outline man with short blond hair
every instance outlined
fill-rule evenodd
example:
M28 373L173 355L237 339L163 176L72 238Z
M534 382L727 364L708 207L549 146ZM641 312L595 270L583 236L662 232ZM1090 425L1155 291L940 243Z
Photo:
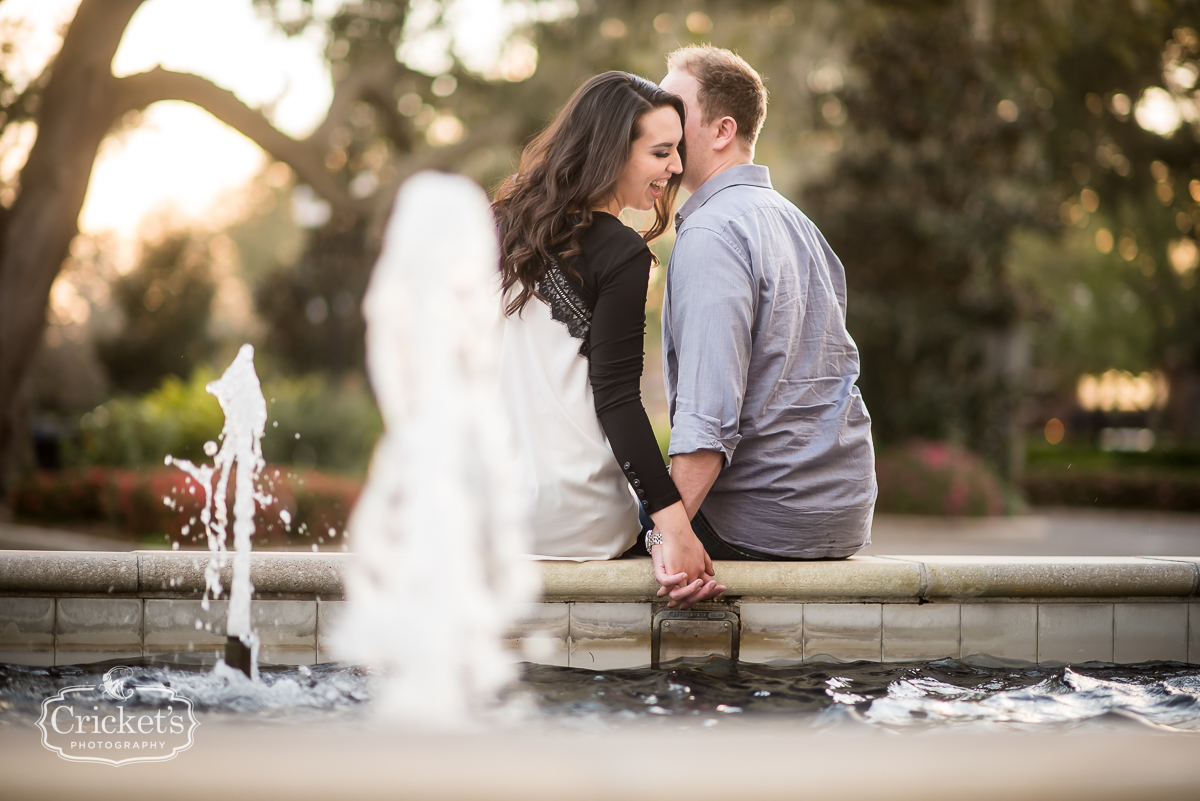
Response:
M717 116L730 116L737 125L737 136L752 162L755 143L765 120L767 107L767 93L757 72L740 57L728 50L703 46L689 46L674 51L666 57L669 71L691 75L696 81L697 99L702 117L701 123L708 126Z
M676 215L677 235L667 274L662 316L664 372L670 408L672 475L693 520L694 533L714 560L843 559L869 543L876 488L870 419L855 383L859 373L859 353L845 326L846 285L844 268L814 224L771 186L768 170L753 163L755 142L766 115L767 95L757 71L731 51L706 46L682 48L668 56L669 71L661 86L683 98L687 112L684 131L687 156L682 186L692 194ZM666 569L671 571L673 543L664 542Z

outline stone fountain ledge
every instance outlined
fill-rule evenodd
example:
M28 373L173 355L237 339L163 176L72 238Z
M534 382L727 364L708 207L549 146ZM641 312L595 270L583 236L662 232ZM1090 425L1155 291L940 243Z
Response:
M793 600L836 599L907 603L946 599L1043 599L1188 598L1200 595L1200 557L1024 557L1002 556L863 556L835 562L716 562L716 574L727 587L726 602L742 598ZM206 551L63 552L0 550L0 596L48 595L62 597L199 598L205 589L204 571L210 556ZM252 581L257 599L342 599L345 572L355 555L342 553L255 552L252 556ZM646 558L609 561L541 563L546 600L653 601L657 589ZM222 571L223 585L230 586L231 564Z
M717 562L715 572L728 589L722 599L703 608L733 611L739 618L743 661L838 659L843 660L901 661L982 655L1028 663L1200 661L1200 557L1066 557L866 556L835 562L793 563ZM207 551L73 552L0 551L0 662L66 664L193 652L210 658L224 643L225 600L201 607ZM661 608L647 558L600 562L542 562L544 594L508 636L515 657L542 663L601 669L648 665L652 619ZM262 639L265 662L307 665L332 659L328 636L344 606L343 581L353 553L259 552L252 556L253 624ZM436 602L423 612L437 615Z

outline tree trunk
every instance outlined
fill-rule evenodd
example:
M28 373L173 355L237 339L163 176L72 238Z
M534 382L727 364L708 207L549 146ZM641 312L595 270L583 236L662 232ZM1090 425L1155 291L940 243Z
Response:
M144 0L82 0L52 67L50 81L43 90L37 120L37 137L21 176L21 191L6 219L0 249L0 504L6 504L16 450L23 432L16 429L16 403L42 336L49 293L77 229L77 224L98 147L115 121L118 82L111 72L111 62L129 20Z
M1200 370L1191 365L1182 365L1168 370L1169 393L1166 414L1168 427L1177 442L1193 442L1200 441L1200 420L1195 412L1200 406Z

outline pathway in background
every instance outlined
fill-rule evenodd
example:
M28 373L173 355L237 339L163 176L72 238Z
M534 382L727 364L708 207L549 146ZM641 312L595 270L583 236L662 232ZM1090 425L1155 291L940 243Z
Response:
M1113 510L1084 510L1071 508L1036 509L1028 515L1005 518L955 518L878 514L874 520L873 543L863 550L863 554L918 555L947 554L966 555L1063 555L1127 556L1132 555L1200 556L1200 514ZM148 546L91 534L0 522L0 550L131 550Z
M139 547L147 547L133 542L90 534L52 529L0 521L0 550L96 551L129 551Z
M872 542L861 554L916 555L951 554L962 555L1132 556L1137 555L1168 556L1200 556L1200 514L1120 510L1100 510L1069 508L1036 508L1026 515L1002 518L956 518L877 514L874 521Z

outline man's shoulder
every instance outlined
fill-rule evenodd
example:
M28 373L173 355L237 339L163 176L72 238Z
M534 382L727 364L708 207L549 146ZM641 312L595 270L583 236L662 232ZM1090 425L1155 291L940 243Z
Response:
M748 219L764 216L783 217L793 219L796 225L811 226L811 221L797 206L772 187L746 184L740 184L722 189L685 219L679 233L692 229L705 229L721 234L726 235Z

